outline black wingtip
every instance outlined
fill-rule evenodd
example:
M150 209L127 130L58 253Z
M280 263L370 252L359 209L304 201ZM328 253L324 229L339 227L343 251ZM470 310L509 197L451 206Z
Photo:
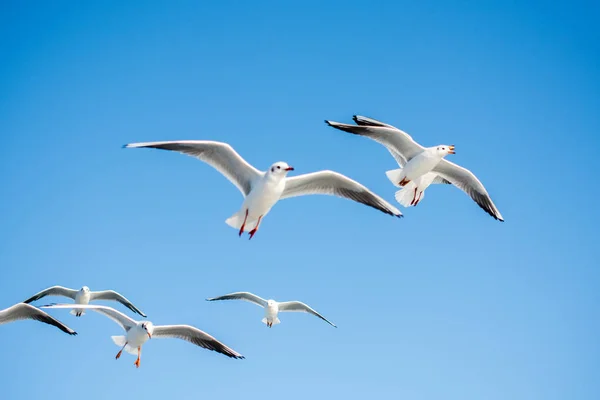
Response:
M127 148L128 144L124 144L123 146L122 144L122 148Z
M327 125L332 126L332 123L328 120L324 120L324 121Z

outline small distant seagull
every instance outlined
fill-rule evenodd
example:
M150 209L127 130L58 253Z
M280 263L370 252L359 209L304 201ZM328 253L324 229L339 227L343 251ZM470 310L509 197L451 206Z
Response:
M87 305L90 301L99 300L110 300L119 302L132 311L146 318L146 315L136 307L126 298L120 294L112 290L96 291L91 291L87 286L83 286L80 290L71 289L60 286L53 286L38 293L23 302L26 303L30 303L46 296L61 296L70 298L74 300L76 304ZM85 310L77 308L72 310L70 313L78 317L85 314Z
M425 189L432 183L452 184L466 193L485 211L498 221L505 221L483 185L472 172L451 162L444 159L447 154L455 154L455 145L441 145L425 148L413 140L413 138L405 132L391 125L370 118L354 115L353 119L358 125L345 124L326 120L327 124L337 129L358 135L367 137L385 146L402 168L385 172L387 176L395 186L404 188L396 193L396 201L405 206L415 206L423 199Z
M92 310L104 315L111 319L121 326L126 332L126 336L110 336L116 346L122 346L115 359L119 359L123 350L131 354L137 355L137 359L134 364L139 368L140 364L141 350L143 344L148 340L152 338L176 338L184 340L203 348L221 353L231 358L243 359L243 356L206 333L192 326L186 325L154 325L149 321L136 321L122 313L110 307L95 305L56 304L56 305L43 306L40 308L59 308L68 309L79 307Z
M125 148L152 148L176 151L195 157L207 163L227 177L241 192L245 198L240 210L231 217L225 221L229 226L239 230L240 237L244 231L249 231L250 239L254 236L262 219L279 200L291 197L314 194L332 195L349 199L377 209L387 214L398 217L402 216L401 212L395 207L359 183L341 174L331 171L321 171L288 178L287 173L295 169L284 162L278 162L272 165L267 172L258 170L243 159L229 144L212 141L187 141L169 141L126 144Z
M66 325L55 319L43 311L31 305L23 303L19 303L6 309L0 311L0 325L20 320L30 319L45 323L56 327L69 335L77 335L77 333Z
M325 318L315 310L303 303L298 301L278 302L272 299L267 300L248 292L237 292L218 297L206 299L207 301L228 300L242 300L250 302L265 308L265 317L261 320L269 327L280 323L278 316L278 312L303 312L311 314L323 320L337 329L337 326Z

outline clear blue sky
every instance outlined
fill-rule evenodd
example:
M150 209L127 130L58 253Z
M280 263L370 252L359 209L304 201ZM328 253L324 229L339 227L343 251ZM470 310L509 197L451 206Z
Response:
M51 285L118 290L133 301L157 324L188 323L212 334L248 357L239 362L176 340L151 340L145 347L139 371L130 355L114 360L118 349L109 338L120 333L118 325L96 313L77 319L60 309L51 312L80 333L74 338L42 324L23 322L0 326L0 374L4 399L30 399L39 396L94 400L129 396L148 399L171 398L375 398L468 400L595 399L600 397L599 291L597 183L600 122L600 35L598 2L430 2L304 2L281 6L281 2L132 2L3 1L0 10L0 178L3 186L0 198L0 308L8 307ZM383 173L397 165L381 145L326 127L324 118L349 123L354 113L381 119L404 129L424 145L456 144L457 153L452 160L476 172L507 221L495 222L460 191L451 187L431 187L424 201L399 220L350 201L321 196L285 200L275 206L251 242L223 223L243 201L237 189L210 167L190 157L156 150L124 150L122 144L137 141L199 139L227 141L259 169L281 159L296 167L296 174L329 168L353 177L392 202L394 190ZM270 329L261 324L262 309L242 302L207 303L204 298L246 289L266 298L305 301L340 326L337 330L306 314L283 314L282 324Z

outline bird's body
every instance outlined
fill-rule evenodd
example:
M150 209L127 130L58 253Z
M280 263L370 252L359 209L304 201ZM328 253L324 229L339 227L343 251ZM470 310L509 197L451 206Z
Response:
M78 290L68 288L60 286L53 286L41 291L24 301L24 303L30 303L47 296L60 296L70 298L74 300L75 304L88 305L90 301L99 300L110 300L119 302L132 311L144 317L147 316L130 301L122 295L112 290L96 291L91 291L88 286L84 286ZM75 308L70 311L70 313L78 317L85 314L85 308Z
M85 305L89 304L90 299L91 297L89 288L86 286L84 286L77 292L74 299L76 304L80 304ZM70 311L70 313L76 316L81 316L85 314L85 311L82 309L75 309Z
M141 350L143 345L151 338L165 338L169 337L182 339L198 346L221 353L231 358L241 359L243 356L206 333L192 326L186 325L155 325L149 321L137 321L110 307L95 305L62 304L43 306L41 307L45 308L75 309L80 307L84 309L90 309L106 316L114 321L122 327L125 331L125 335L111 337L114 343L122 348L116 355L116 359L119 359L123 350L134 355L137 354L136 367L140 367Z
M332 326L337 327L335 325L313 309L304 303L298 301L278 302L272 299L266 300L249 292L236 292L225 295L207 299L207 301L228 300L241 300L250 302L264 308L264 317L262 320L269 328L280 323L278 316L279 312L303 312L311 314L323 320Z
M287 173L295 169L284 162L276 162L266 171L260 171L243 159L230 145L221 142L185 140L175 141L138 143L127 144L126 148L153 148L180 152L197 158L207 163L227 177L241 192L244 197L243 203L240 209L225 222L230 226L239 230L239 235L248 230L251 239L256 232L263 218L279 200L303 195L316 194L334 195L345 198L370 206L390 215L398 217L402 216L401 212L395 207L359 183L341 174L331 171L321 171L292 177L288 177Z
M386 172L387 176L394 185L402 188L395 195L397 201L404 206L416 206L423 198L425 189L430 185L436 183L452 184L467 194L485 211L494 218L500 221L504 220L502 216L483 185L472 172L443 158L449 154L455 154L453 145L442 145L426 148L417 143L410 135L391 125L369 118L355 115L353 119L357 125L346 124L325 120L328 125L337 129L354 134L367 137L385 146L401 168Z

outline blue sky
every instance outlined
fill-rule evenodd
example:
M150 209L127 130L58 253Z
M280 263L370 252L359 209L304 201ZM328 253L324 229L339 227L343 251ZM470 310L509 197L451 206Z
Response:
M141 368L137 371L129 354L115 362L116 348L109 336L121 334L118 325L95 313L77 320L62 309L51 312L80 333L75 338L33 321L0 326L0 373L5 399L28 399L40 396L96 400L131 394L137 398L285 398L330 397L352 399L381 396L411 399L598 399L600 274L595 253L599 219L596 202L600 121L598 2L404 2L306 2L284 5L279 2L114 2L3 2L0 6L0 176L3 188L0 198L0 308L8 307L51 285L119 290L143 310L155 324L188 323L207 331L248 357L239 362L176 340L151 340L144 348ZM392 202L394 190L383 173L397 165L381 145L326 127L324 118L349 123L354 113L381 119L404 129L424 145L455 144L457 153L452 160L474 171L487 188L507 222L495 222L460 191L451 187L430 187L423 202L399 220L350 201L321 196L290 199L276 205L251 242L223 223L243 201L236 188L204 163L179 154L149 150L124 150L121 145L136 141L202 139L225 141L261 170L278 160L288 161L300 173L332 168L357 180ZM266 298L305 301L339 326L338 330L307 314L283 314L281 324L269 330L261 323L262 309L242 302L207 303L204 298L246 289Z

